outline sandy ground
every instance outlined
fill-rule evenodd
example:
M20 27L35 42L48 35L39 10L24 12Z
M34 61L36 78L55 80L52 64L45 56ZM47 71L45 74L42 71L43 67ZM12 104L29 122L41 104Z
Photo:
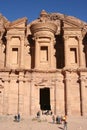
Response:
M63 124L58 124L54 123L53 125L52 118L51 116L45 116L43 117L39 120L38 120L34 117L29 117L29 119L21 119L21 121L20 122L16 122L14 121L14 117L12 116L0 116L0 130L63 130ZM67 122L67 130L87 130L87 117L74 117L76 118L72 117L68 117L67 120L68 124Z

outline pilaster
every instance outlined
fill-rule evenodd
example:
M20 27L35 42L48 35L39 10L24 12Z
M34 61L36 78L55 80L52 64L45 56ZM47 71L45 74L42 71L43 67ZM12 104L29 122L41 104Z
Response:
M11 37L10 36L6 36L7 41L6 48L6 67L10 67L10 47Z
M38 42L38 38L33 39L35 40L35 68L37 69L39 67L40 61L39 52L40 54L40 47Z
M65 102L64 97L64 90L63 79L62 74L58 74L57 76L56 85L56 115L60 115L60 116L65 114L65 108L64 110L65 107L64 100Z
M51 46L50 52L51 60L49 56L48 60L49 58L51 62L50 61L51 67L52 69L56 69L56 63L55 52L54 48L55 42L55 38L52 37L51 39L50 48Z
M20 41L21 39L21 56L20 63L20 67L23 68L24 66L24 36L21 36Z
M55 91L53 87L50 89L50 101L52 113L53 111L55 115L56 114L55 109L55 103L54 99L55 101L54 96L54 91Z
M3 114L9 114L9 86L10 88L9 83L10 81L8 77L5 77L4 80L4 99L3 110Z

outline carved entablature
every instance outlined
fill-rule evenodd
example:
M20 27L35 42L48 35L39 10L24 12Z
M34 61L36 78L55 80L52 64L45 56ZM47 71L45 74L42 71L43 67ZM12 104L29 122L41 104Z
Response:
M82 35L81 32L82 31L65 31L64 34L64 36L77 36L77 37Z

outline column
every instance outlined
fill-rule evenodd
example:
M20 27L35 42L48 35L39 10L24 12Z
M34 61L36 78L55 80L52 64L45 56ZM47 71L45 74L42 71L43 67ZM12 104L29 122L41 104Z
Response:
M23 79L24 81L23 77L23 73L21 71L19 74L19 78L18 82L19 80L18 89L18 114L19 112L21 116L22 115L24 114L24 84Z
M68 43L67 45L68 36L64 36L64 49L65 61L65 67L68 67L68 61L69 63L68 56Z
M37 89L36 87L37 91L37 110L40 110L40 88L39 85Z
M86 113L85 112L86 107L85 106L86 104L85 99L86 97L85 90L86 92L85 87L85 83L86 79L85 79L84 75L81 75L80 73L80 81L81 93L81 110L82 114L81 112L82 116L85 116Z
M40 56L40 47L38 41L37 37L36 39L35 37L35 68L37 69L39 67L40 61L39 54Z
M2 61L2 42L0 37L0 67L1 69Z
M5 38L7 39L6 50L6 67L10 67L10 46L11 38L12 37L8 36Z
M4 99L3 104L4 102L3 107L3 113L5 114L9 114L9 78L8 77L4 79Z
M54 85L54 113L56 116L56 99L57 101L56 97L57 93L56 92L56 80L55 78Z
M51 68L54 69L56 69L56 63L55 50L54 51L55 47L54 49L55 42L55 38L52 38L51 40L50 47L50 51L51 49L50 53L51 59L50 58L49 56L48 60L49 58L51 60L50 64L51 64Z
M25 73L24 86L24 116L28 118L30 115L30 92L31 94L30 89L30 77L28 72L26 75Z
M35 87L34 83L35 83L33 76L33 73L31 71L30 84L30 110L29 108L30 112L30 116L31 115L35 114L35 108L36 110L35 101L35 92L36 94L35 90L34 86Z
M51 109L53 113L54 115L55 113L55 106L54 95L54 91L55 91L53 87L51 88L50 89L50 99Z
M33 82L35 81L31 80L30 93L31 91L30 98L30 115L34 115L35 113L35 107L36 109L35 104L35 91Z
M40 92L39 94L40 90L40 86L37 85L37 81L34 81L32 76L31 75L31 79L30 90L30 115L35 115L40 109ZM39 82L39 79L38 80Z
M70 115L71 111L70 113L70 101L71 103L70 98L71 94L69 90L70 83L71 81L69 72L65 72L65 91L64 89L65 97L65 114Z
M24 36L22 36L20 40L21 40L21 53L20 66L22 68L24 68Z
M4 106L3 102L4 95L3 91L4 93L4 88L2 82L2 80L0 80L0 115L3 115L3 107L4 109L3 104Z
M82 43L82 37L80 36L78 36L79 44L79 63L80 67L85 67L85 56Z
M0 67L1 69L3 65L2 61L3 63L2 56L2 46L3 42L2 44L3 40L2 42L3 35L5 30L3 29L3 24L2 27L0 27ZM2 24L4 23L0 23L1 24Z
M62 86L61 82L62 84L63 80L60 74L58 76L57 74L56 88L56 115L64 115L65 113L65 106L64 101L65 103L64 96L64 86Z

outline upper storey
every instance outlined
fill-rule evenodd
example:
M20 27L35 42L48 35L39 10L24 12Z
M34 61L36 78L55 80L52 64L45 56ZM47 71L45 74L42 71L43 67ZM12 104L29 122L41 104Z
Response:
M87 23L80 20L74 17L65 15L58 13L47 13L46 11L42 10L38 19L35 20L28 24L27 23L27 19L26 17L19 19L16 20L12 22L9 22L4 16L0 15L0 67L4 67L18 69L22 68L23 69L39 69L44 70L53 69L74 68L87 68Z

